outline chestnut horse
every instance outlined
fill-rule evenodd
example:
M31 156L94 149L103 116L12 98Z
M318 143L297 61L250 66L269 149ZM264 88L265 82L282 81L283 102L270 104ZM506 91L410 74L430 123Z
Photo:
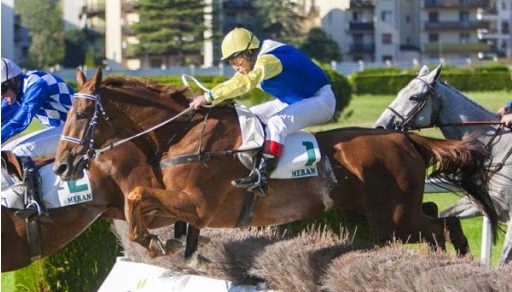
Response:
M107 169L98 168L93 162L89 172L91 189L93 194L93 201L59 208L49 209L51 223L33 223L37 225L39 235L34 242L29 242L27 235L27 223L15 215L16 210L2 206L1 213L1 250L2 254L1 265L1 271L6 272L16 270L29 265L36 260L53 254L60 250L83 232L98 218L125 220L124 211L125 199L120 187L111 177ZM20 181L23 177L19 160L10 152L2 151L2 166L10 176L16 176ZM149 227L154 228L170 225L175 222L161 216L152 218L147 218ZM30 253L31 243L39 253L37 254ZM97 159L100 164L102 159Z
M125 212L129 227L128 238L147 248L151 257L172 253L158 239L147 230L144 215L148 213L184 221L198 228L211 227L238 228L240 215L245 206L246 190L233 187L230 181L248 175L249 171L236 157L242 140L238 117L233 105L224 105L193 111L188 105L186 86L162 86L151 81L117 77L102 78L102 71L99 69L89 81L79 69L77 79L80 90L76 95L62 134L55 159L54 172L64 180L78 179L88 164L126 143L134 144L136 149L121 158L112 157L106 166L116 170L116 177L144 176L146 172L159 169L159 177L164 188L142 185L130 190ZM463 188L491 219L496 233L496 213L482 181L486 181L486 169L483 163L488 156L482 144L468 138L462 141L442 140L391 130L348 128L316 133L321 155L317 176L294 179L271 179L265 196L257 197L252 208L247 211L252 214L244 226L263 226L287 223L319 214L334 208L364 216L370 229L381 242L397 237L407 242L425 241L444 250L446 240L451 240L458 254L464 255L470 250L457 217L441 219L425 215L422 211L423 192L427 168L437 163L435 175L442 176ZM131 162L131 156L147 158L145 163ZM164 168L159 165L171 161Z

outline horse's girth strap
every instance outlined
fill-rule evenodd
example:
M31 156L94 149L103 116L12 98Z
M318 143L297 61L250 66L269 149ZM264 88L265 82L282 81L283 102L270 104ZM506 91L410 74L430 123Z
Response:
M252 151L255 149L249 149L247 150L229 150L217 152L203 152L195 154L185 155L175 157L164 160L160 162L160 167L163 168L178 164L190 163L195 162L201 162L208 161L212 159L220 158L233 155L233 154L250 151Z

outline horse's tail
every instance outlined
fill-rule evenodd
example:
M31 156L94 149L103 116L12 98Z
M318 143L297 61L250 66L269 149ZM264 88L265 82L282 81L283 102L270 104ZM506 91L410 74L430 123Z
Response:
M433 170L428 178L434 178L443 179L453 184L465 192L469 198L485 216L487 216L491 223L494 241L496 241L498 228L498 215L488 191L489 171L490 152L486 149L485 145L472 136L467 137L462 140L445 140L421 136L411 133L406 133L407 137L416 147L422 155L425 161L427 167L433 166Z

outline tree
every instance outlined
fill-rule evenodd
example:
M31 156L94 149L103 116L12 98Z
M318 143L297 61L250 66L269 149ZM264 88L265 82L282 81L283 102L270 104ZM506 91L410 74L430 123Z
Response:
M15 5L15 10L21 17L21 22L29 31L32 41L29 51L29 56L33 65L45 68L60 64L64 57L64 27L62 15L62 8L58 5L58 1L52 0L16 0Z
M85 48L86 48L84 44L87 42L85 33L81 30L77 29L72 29L64 33L65 53L63 62L63 66L67 68L75 67L74 68L84 64L85 54Z
M258 21L254 24L258 26L254 28L254 32L260 39L269 38L284 42L296 46L300 44L302 37L301 28L300 24L304 21L305 17L300 15L297 11L297 4L295 1L287 0L276 1L260 0L252 1L254 7L256 8Z
M303 52L311 58L315 59L321 62L328 63L332 61L341 61L341 52L339 47L337 43L328 36L322 29L317 27L310 30L305 41L300 48Z
M131 46L130 51L136 55L153 54L178 54L182 66L186 63L185 53L200 53L203 45L204 38L203 34L206 28L204 22L204 0L165 0L161 1L145 0L139 0L136 4L136 9L140 16L140 22L133 24L132 27L140 43Z

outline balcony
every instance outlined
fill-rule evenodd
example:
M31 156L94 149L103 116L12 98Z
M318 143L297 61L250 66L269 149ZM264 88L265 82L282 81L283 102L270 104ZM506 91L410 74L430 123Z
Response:
M486 52L490 50L489 44L479 43L470 43L466 44L460 43L440 43L436 42L434 43L426 43L423 48L423 52L429 54L435 54L440 52L448 54L449 53L461 53L459 54L467 53L471 53Z
M489 23L482 21L444 21L440 22L425 22L425 30L439 31L444 30L468 30L485 29L489 27Z
M377 0L351 0L350 3L350 9L359 8L365 8L372 9L375 7L376 1Z
M458 10L468 8L487 8L490 4L490 0L424 0L424 7L428 9L431 8L450 8Z
M81 14L89 15L104 14L105 12L106 0L99 0L95 1L91 1L90 3L85 3L81 8Z
M373 32L374 30L374 23L372 22L350 22L349 25L349 31L350 33L359 32Z
M351 45L350 46L350 53L374 53L375 51L375 45L373 44L353 44Z

